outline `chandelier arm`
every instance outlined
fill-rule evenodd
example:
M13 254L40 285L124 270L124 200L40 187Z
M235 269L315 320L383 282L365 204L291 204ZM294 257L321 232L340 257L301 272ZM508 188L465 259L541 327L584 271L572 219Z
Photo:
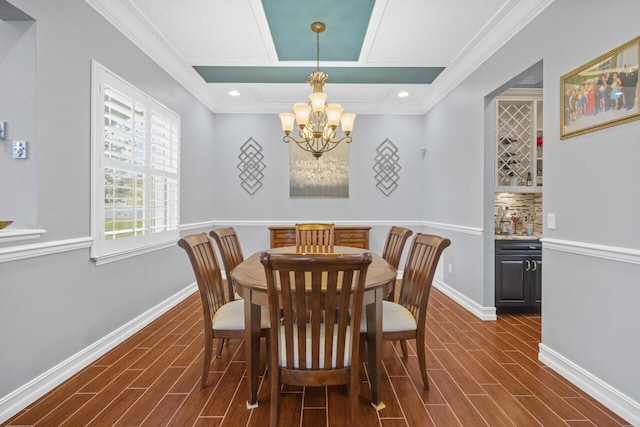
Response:
M341 138L324 141L322 147L319 149L313 147L310 142L303 138L297 138L291 135L285 135L282 140L286 143L293 142L300 148L304 150L313 154L322 154L332 150L338 146L341 142L350 143L353 139L349 136L345 136Z

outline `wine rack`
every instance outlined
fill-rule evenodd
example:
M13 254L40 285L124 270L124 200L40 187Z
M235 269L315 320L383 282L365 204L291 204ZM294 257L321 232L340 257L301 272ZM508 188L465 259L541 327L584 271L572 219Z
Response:
M496 191L531 192L541 192L541 175L537 173L541 168L541 157L539 160L536 151L536 142L539 135L541 138L542 100L533 94L526 94L529 96L519 96L497 97L496 102L496 126L495 130L496 156ZM529 185L526 184L529 176Z
M533 133L532 114L532 103L525 101L498 101L498 149L497 153L498 165L498 182L504 185L522 185L531 169L531 142ZM512 182L513 177L516 183Z

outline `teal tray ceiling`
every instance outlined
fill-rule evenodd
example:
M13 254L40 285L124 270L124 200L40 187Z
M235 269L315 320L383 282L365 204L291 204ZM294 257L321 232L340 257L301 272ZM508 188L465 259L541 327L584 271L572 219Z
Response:
M320 21L326 23L326 30L320 34L320 61L358 61L360 53L375 1L371 0L326 0L320 1L298 0L263 0L262 3L279 61L305 61L316 60L316 34L309 28L313 22Z
M445 67L324 67L320 69L329 75L328 83L341 84L431 84ZM305 83L305 77L316 69L312 67L263 67L209 66L195 66L193 67L207 83Z

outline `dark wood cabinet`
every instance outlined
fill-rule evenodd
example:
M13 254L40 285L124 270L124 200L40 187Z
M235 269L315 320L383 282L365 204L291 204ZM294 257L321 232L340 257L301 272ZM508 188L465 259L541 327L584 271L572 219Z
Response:
M507 311L511 308L526 311L540 311L542 297L541 292L541 277L542 264L541 243L537 240L497 240L495 255L495 300L496 308L500 311Z
M365 249L369 249L369 234L371 227L365 226L335 226L334 244L337 246L350 246ZM273 248L287 246L295 246L295 226L273 226L269 227L270 233L270 247Z

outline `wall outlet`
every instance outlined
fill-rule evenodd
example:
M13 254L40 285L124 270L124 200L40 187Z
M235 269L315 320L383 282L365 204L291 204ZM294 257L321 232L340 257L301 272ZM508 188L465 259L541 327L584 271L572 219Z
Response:
M550 229L556 229L556 217L555 213L548 213L547 218L547 228Z
M14 141L13 144L13 158L16 159L25 159L27 156L27 141Z
M453 268L452 269L452 265L450 262L448 265L448 273L451 274L452 274Z

